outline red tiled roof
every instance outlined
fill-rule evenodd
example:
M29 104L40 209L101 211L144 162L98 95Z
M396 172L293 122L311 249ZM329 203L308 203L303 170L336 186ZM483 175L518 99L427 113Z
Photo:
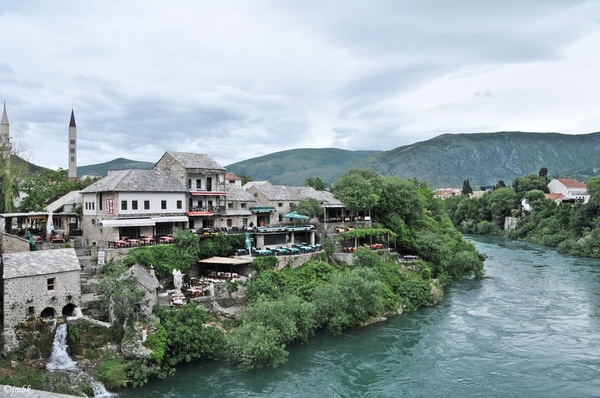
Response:
M549 193L544 196L548 199L555 200L559 198L563 198L564 196L563 194L559 193Z
M587 188L586 184L583 183L573 179L563 178L557 178L557 180L561 182L565 187L570 188Z

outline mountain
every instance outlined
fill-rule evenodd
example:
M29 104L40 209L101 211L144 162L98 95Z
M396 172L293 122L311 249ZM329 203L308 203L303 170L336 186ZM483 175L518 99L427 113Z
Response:
M545 167L549 170L549 177L556 176L576 178L586 182L591 176L600 174L600 133L574 135L554 133L498 132L495 133L446 134L421 142L374 154L352 165L358 168L371 168L383 175L392 175L409 179L416 178L432 187L461 187L463 180L469 179L471 186L476 190L479 186L496 184L499 180L503 180L508 184L516 177L539 172L540 168Z
M118 158L111 161L99 164L97 164L77 167L77 175L80 176L97 174L102 176L106 176L109 170L124 170L133 169L150 170L154 167L154 163L150 162L144 162L131 160L123 158Z
M339 174L358 161L378 152L376 151L354 151L332 148L322 149L296 149L277 152L224 166L228 172L238 175L249 175L254 181L268 180L274 184L278 184L294 186L303 186L306 179L310 177L318 177L328 185L337 179Z

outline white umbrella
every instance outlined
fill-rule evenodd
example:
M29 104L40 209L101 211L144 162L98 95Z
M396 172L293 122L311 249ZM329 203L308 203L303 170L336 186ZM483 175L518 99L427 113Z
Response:
M48 216L46 227L47 235L52 235L53 230L54 232L54 227L52 215L52 211L49 211Z

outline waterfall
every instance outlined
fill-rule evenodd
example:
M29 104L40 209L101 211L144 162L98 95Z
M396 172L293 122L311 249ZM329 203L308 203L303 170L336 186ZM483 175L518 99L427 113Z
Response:
M107 391L103 384L92 377L77 367L77 362L71 359L67 351L67 324L62 324L57 327L53 344L50 360L47 364L47 369L51 371L59 370L78 373L78 376L88 379L93 390L95 398L103 398L114 397L115 395Z

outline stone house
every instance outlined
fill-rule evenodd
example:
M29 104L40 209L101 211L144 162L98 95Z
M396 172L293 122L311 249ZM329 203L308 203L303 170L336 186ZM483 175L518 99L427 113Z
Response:
M565 178L553 178L548 184L549 191L553 194L562 194L564 197L563 201L583 201L583 203L587 203L590 197L588 193L586 184L573 179Z
M226 186L231 185L241 187L242 185L242 178L230 173L226 173L224 177L222 184Z
M227 193L224 188L225 176L225 169L206 154L200 154L168 151L164 154L154 167L155 170L170 171L187 189L187 206L186 211L189 218L189 225L190 229L212 228L217 227L221 217L225 212Z
M77 209L81 202L81 196L79 191L71 191L45 207L47 212L52 212L53 217L54 231L59 234L64 233L69 236L71 235L78 234L80 230L80 218Z
M251 209L258 207L260 204L256 199L240 186L236 185L231 185L225 184L225 191L228 193L225 212L220 220L219 226L224 227L229 231L233 228L234 229L242 230L248 227L250 224L255 225L257 224L257 218L255 213Z
M86 246L93 245L100 247L108 247L109 242L117 241L124 237L137 239L147 235L155 237L173 234L176 229L188 229L188 219L185 206L188 190L170 171L158 170L124 170L112 172L106 177L80 191L83 210L82 227Z
M144 300L147 300L148 303L145 309L147 313L151 313L152 307L158 303L158 289L160 288L160 284L154 273L153 269L149 270L138 264L134 264L123 274L122 278L135 278L142 289L145 293Z
M3 330L5 341L5 349L9 351L16 346L14 327L32 315L44 318L53 318L57 316L71 316L81 302L80 265L75 250L70 248L52 250L16 252L12 253L4 252L2 256L3 272L2 276L3 298Z
M290 222L282 217L292 211L290 204L298 205L302 200L309 198L315 198L324 208L324 215L325 219L342 219L346 214L343 204L329 192L325 191L318 191L311 187L293 187L281 185L274 185L267 181L252 181L242 186L262 205L255 210L257 213L258 226L266 226Z

